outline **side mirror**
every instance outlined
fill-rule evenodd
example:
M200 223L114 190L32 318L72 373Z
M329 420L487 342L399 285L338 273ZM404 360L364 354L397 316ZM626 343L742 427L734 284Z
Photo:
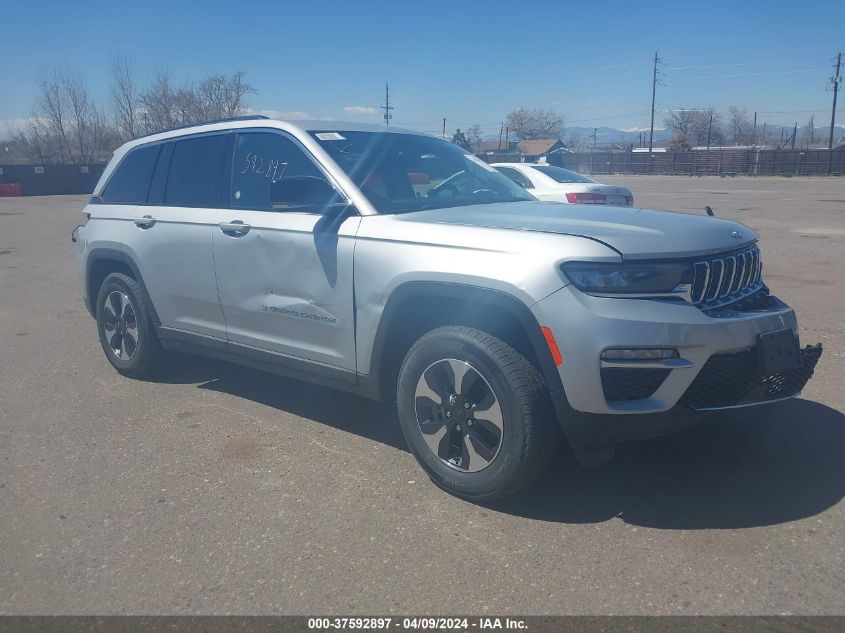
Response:
M289 178L283 178L271 184L270 189L270 201L273 207L282 209L289 208L298 208L302 207L322 209L326 206L345 202L340 194L329 182L322 178L310 176L294 176Z

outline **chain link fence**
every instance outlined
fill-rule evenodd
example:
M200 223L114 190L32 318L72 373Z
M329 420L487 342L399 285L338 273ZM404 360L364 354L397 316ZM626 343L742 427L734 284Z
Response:
M845 150L784 150L712 149L699 151L646 153L622 152L605 152L570 154L562 154L556 162L562 166L585 174L633 174L721 176L743 175L750 176L802 176L845 175Z

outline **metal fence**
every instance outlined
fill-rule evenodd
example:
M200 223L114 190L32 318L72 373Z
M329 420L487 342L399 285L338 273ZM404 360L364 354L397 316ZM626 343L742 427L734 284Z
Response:
M845 150L834 150L832 154L827 150L752 150L712 149L703 151L646 153L620 152L605 152L559 155L562 166L579 172L591 174L646 174L679 175L817 176L828 174L828 161L830 157L830 175L845 175Z
M7 195L22 195L27 196L38 195L79 194L91 193L106 165L97 165L0 165L0 184L9 186L0 188Z

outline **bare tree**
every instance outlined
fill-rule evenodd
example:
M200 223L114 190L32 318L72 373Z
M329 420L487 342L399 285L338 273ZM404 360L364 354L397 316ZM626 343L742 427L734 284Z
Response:
M730 106L728 110L728 124L732 142L736 145L749 143L751 140L753 124L746 110L741 109L736 106Z
M131 140L137 138L141 130L138 119L140 104L140 97L135 77L134 63L126 53L115 56L111 61L111 72L112 76L111 91L111 103L116 126L122 140Z
M200 81L196 91L202 103L205 115L209 118L222 118L240 116L245 110L244 96L257 93L253 87L244 81L245 72L239 71L227 77L221 74L211 75Z
M170 129L180 124L177 117L176 92L168 69L159 69L154 74L147 89L140 94L139 101L142 107L142 112L144 119L144 131L148 133Z
M712 109L692 109L682 108L671 112L664 122L668 127L674 131L673 139L677 144L693 146L705 145L709 139L711 145L721 145L724 141L724 134L721 128L722 117Z
M466 130L466 137L469 144L473 151L477 152L481 146L483 139L482 129L477 123Z
M13 137L14 145L22 155L33 161L43 163L88 163L101 159L107 150L105 146L107 135L104 115L93 99L82 77L63 69L54 68L43 74L38 84L38 91L30 117L21 130Z
M67 73L62 78L62 87L67 104L69 119L69 135L73 143L73 147L70 156L72 162L80 164L91 162L91 158L94 151L96 129L100 124L100 113L93 101L83 80L79 75Z
M244 80L244 72L238 72L228 76L220 74L210 75L195 83L189 82L176 89L168 70L162 69L155 74L148 89L141 94L139 100L143 107L146 132L153 132L215 119L237 116L246 112L245 95L258 92Z
M508 113L507 118L507 124L513 137L520 140L525 140L551 138L559 139L564 132L565 117L552 110L547 111L542 109L527 109L520 106Z
M30 124L33 128L30 137L38 138L44 152L57 154L58 162L64 162L69 153L69 144L67 130L68 126L66 100L63 88L63 82L62 73L56 67L43 74L39 81L35 107L31 115ZM45 143L54 145L55 149L51 152L45 147Z
M815 142L815 133L814 114L809 119L803 134L803 140L806 148L810 148Z
M188 82L177 88L167 69L156 71L145 90L139 89L131 59L123 54L111 60L110 111L108 115L93 98L82 76L64 69L54 68L42 74L29 120L17 130L7 130L9 154L13 148L17 160L44 163L92 163L104 159L108 153L121 143L141 135L214 119L240 115L246 111L245 96L257 91L244 80L244 72L238 72L231 75L212 74L196 82Z

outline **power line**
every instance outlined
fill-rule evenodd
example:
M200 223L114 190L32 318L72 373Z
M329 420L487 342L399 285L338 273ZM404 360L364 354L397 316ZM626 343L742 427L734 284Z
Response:
M723 56L755 54L764 54L777 52L781 53L798 51L804 49L796 48L791 49L778 49L756 50L747 50L727 52L723 52L700 55L702 54L679 56L667 56L663 59L688 59L707 58Z
M694 80L704 80L724 78L738 78L745 77L768 76L794 74L801 73L824 72L828 70L823 68L821 69L805 69L786 71L767 72L743 74L713 75L693 77L683 76L677 77L677 79Z
M798 60L795 59L789 59L787 60L765 60L750 62L746 62L727 64L705 65L678 67L668 67L667 70L684 70L701 69L722 68L764 64L777 64L790 63Z

